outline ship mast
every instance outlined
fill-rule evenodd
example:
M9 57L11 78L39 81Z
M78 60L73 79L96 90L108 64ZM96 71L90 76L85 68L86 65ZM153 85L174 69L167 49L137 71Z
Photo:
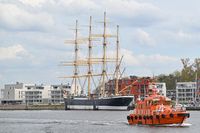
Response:
M81 83L79 78L83 76L81 75L79 75L78 72L78 66L83 65L85 64L82 64L86 61L80 60L78 59L78 55L79 49L78 45L84 42L84 39L78 39L78 20L76 20L75 31L74 40L69 40L65 41L65 43L74 44L74 61L70 62L72 61L68 62L63 62L61 63L65 66L74 66L74 71L73 76L69 76L59 77L62 78L72 78L72 82L71 85L75 84L74 85L74 96L77 96L78 94L78 81L80 85ZM81 89L82 91L82 88Z
M92 16L90 16L89 31L89 36L88 41L89 39L88 47L89 51L88 52L88 98L90 98L90 94L91 88L90 90L91 84L90 86L91 82L91 75L92 77L91 68L91 59L92 45L92 41L91 37L92 31Z
M87 77L86 78L86 79L88 83L88 89L87 87L88 93L88 98L90 98L91 84L91 79L93 79L93 82L95 86L96 86L94 82L93 76L100 76L103 74L92 74L91 70L92 66L92 64L98 64L102 62L102 61L97 60L93 60L92 55L92 18L90 15L89 32L89 37L85 38L78 38L78 22L76 19L75 34L75 39L73 40L68 40L64 42L67 43L74 44L74 54L75 52L74 61L72 62L63 62L61 63L65 66L74 66L74 71L73 76L64 76L59 78L72 78L72 85L74 82L75 86L75 92L77 92L78 88L77 84L78 80L80 85L81 83L79 78ZM86 60L82 60L78 59L78 55L79 49L77 45L86 43L87 41L88 43L88 58ZM78 66L87 66L88 68L87 74L78 75ZM84 87L85 83L84 81L84 84L82 88ZM75 95L77 95L76 93Z
M105 85L106 71L106 51L107 45L106 38L107 40L106 35L106 25L107 27L106 23L107 25L106 20L106 12L104 12L104 20L103 25L104 23L103 37L103 56L102 60L103 58L102 63L103 61L102 66L103 64L102 68L103 66L102 73L102 83L101 92L101 96L104 96L105 94Z
M77 91L78 87L77 89L77 83L78 69L77 63L78 57L78 40L77 42L78 34L78 20L76 20L75 35L75 44L74 49L75 53L74 66L74 75L75 89L75 94L73 95L77 95Z
M116 84L115 89L115 95L118 95L118 82L119 78L118 80L119 76L118 73L119 75L119 25L117 25L117 34L116 47L116 81L115 86Z
M91 96L90 91L91 93L91 82L92 80L95 86L96 86L93 76L101 76L101 78L99 82L100 91L99 95L102 97L105 96L105 87L106 77L109 75L114 75L112 74L108 74L106 69L107 63L108 62L116 62L116 65L119 66L118 54L118 50L117 51L117 59L107 58L106 56L107 42L107 38L110 37L117 37L106 33L107 23L106 16L106 12L104 12L104 19L103 23L104 27L103 30L103 34L92 34L92 18L90 15L89 26L89 34L87 38L85 39L78 38L78 20L76 20L75 32L75 36L74 40L68 40L64 42L67 43L74 44L74 50L75 54L74 61L72 62L63 62L63 65L66 66L74 66L74 71L73 76L65 76L60 78L72 78L72 85L74 82L75 86L75 91L74 95L77 95L78 85L78 81L80 85L81 83L79 78L86 77L87 84L88 88L87 87L88 93L88 98L92 97ZM103 54L101 58L92 58L92 40L96 37L103 37ZM87 60L79 60L78 57L79 48L78 45L81 44L85 44L86 40L88 43L88 56ZM102 71L98 74L93 74L92 71L92 65L94 64L98 64L101 63L102 65ZM86 66L88 67L87 74L81 75L78 74L78 66ZM117 83L118 81L118 73L119 73L117 69ZM118 89L116 89L116 94L118 93ZM117 45L120 43L119 42L119 41L117 41ZM84 84L82 88L84 87L85 83L84 81ZM118 46L117 46L117 50L118 48Z

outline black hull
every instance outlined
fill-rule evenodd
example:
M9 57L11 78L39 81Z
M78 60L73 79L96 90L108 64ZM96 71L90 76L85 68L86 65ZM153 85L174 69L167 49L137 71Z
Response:
M78 98L70 99L66 98L64 99L65 105L65 110L74 109L94 109L92 110L104 109L123 110L127 110L128 105L133 101L133 97L131 96L118 96L114 97L110 97L95 99L87 99L81 98L83 99Z

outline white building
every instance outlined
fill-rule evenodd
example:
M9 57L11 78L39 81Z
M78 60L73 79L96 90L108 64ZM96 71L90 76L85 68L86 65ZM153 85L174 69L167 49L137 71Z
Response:
M17 84L6 84L4 88L3 90L2 88L2 103L22 103L25 97L24 98L24 93L26 89L25 86L30 85L32 84L25 84L17 82L15 83Z
M5 104L8 103L15 104L15 103L34 104L47 104L52 103L56 104L63 103L63 92L65 92L69 93L71 88L70 87L69 85L46 85L40 84L42 85L30 84L26 84L17 82L16 84L6 84L4 89L2 89L2 99L1 103ZM66 91L63 91L64 90Z
M156 86L161 96L162 95L166 96L166 83L155 83Z
M70 94L70 90L71 88L68 84L66 85L60 84L62 85L51 85L50 89L49 90L49 103L53 104L57 104L64 103L63 99L63 95L65 94L67 94L65 95Z
M48 91L50 88L50 86L48 85L27 85L29 86L25 86L25 88L24 95L25 95L24 99L26 104L48 104Z
M177 82L176 85L176 99L178 103L189 105L194 104L196 96L196 82Z

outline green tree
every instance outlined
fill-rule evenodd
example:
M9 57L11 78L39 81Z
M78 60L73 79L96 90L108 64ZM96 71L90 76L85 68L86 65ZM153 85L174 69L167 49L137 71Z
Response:
M181 59L182 65L183 63L183 68L181 72L181 80L182 82L186 82L193 81L195 78L195 71L193 70L193 66L195 65L192 65L194 64L190 65L190 59L188 58L184 58L186 59Z
M167 89L175 89L175 88L176 82L175 84L176 80L176 76L175 78L174 74L172 74L166 75L162 74L158 76L157 79L158 82L165 82L166 84Z
M184 58L186 59L181 59L181 60L183 67L181 71L175 71L172 73L168 75L162 74L161 74L158 76L156 78L158 82L165 82L166 84L167 89L175 89L176 87L176 82L184 82L195 81L196 77L196 76L200 77L200 58L196 58L192 64L190 64L190 59L188 58Z
M200 58L196 58L194 61L193 65L195 73L195 76L200 77Z

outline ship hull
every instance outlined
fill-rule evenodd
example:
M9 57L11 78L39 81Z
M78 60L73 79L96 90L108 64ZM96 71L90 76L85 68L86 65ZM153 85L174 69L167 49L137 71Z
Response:
M183 113L177 113L172 115L168 114L169 115L164 115L164 117L160 115L153 115L148 117L148 116L131 115L127 117L128 121L129 124L132 125L138 124L141 125L161 125L178 124L182 124L185 120L185 119L190 117L189 113L181 112Z
M114 97L110 97L94 99L80 98L76 98L72 99L66 98L64 99L65 105L65 110L74 109L84 109L101 110L127 110L128 105L133 101L133 96L116 96Z

